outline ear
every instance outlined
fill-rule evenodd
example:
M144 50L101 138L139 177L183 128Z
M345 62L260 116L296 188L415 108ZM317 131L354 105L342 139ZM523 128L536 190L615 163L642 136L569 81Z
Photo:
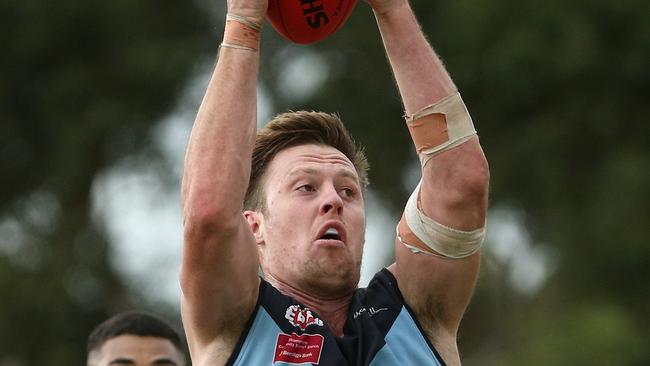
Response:
M263 223L264 219L263 215L259 212L247 210L243 214L254 236L256 244L260 245L264 244L264 240L262 232Z

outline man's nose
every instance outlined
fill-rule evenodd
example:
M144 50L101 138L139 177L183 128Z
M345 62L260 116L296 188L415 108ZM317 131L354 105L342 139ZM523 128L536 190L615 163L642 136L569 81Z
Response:
M323 192L324 197L321 204L320 213L323 214L329 214L334 213L338 215L342 214L343 205L343 201L341 197L334 187L332 187Z

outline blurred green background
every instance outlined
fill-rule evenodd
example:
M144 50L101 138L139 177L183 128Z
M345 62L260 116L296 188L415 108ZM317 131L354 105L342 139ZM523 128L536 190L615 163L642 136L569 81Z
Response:
M490 230L476 294L462 324L459 340L464 365L650 365L650 357L650 145L650 3L646 0L541 1L411 0L426 34L447 65L471 112L491 167ZM85 337L95 325L116 312L137 307L162 314L180 330L175 278L181 249L177 192L184 144L214 60L223 29L225 1L81 1L55 2L4 0L0 4L0 336L0 366L85 364ZM263 32L260 111L261 121L288 109L312 109L339 112L370 158L372 203L392 226L417 178L417 161L401 117L403 113L370 9L361 1L345 26L331 38L312 46L291 45L267 26ZM390 251L392 227L386 236L369 221L369 237ZM372 246L365 251L380 265L391 260Z

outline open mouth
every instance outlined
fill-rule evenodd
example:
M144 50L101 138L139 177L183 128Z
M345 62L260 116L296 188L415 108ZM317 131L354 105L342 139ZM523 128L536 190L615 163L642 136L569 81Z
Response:
M325 223L321 228L317 236L317 241L320 241L320 245L335 246L346 246L346 234L344 226L340 222L332 221Z
M341 237L338 230L332 227L328 229L327 230L319 239L326 240L341 240Z

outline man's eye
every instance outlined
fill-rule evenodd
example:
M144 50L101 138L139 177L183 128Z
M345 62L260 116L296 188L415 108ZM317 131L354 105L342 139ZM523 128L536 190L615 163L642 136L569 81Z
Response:
M306 192L310 192L314 191L314 188L310 185L302 185L298 187L298 190L301 191Z
M354 190L350 188L343 188L341 191L344 196L349 197L353 197L354 195Z

